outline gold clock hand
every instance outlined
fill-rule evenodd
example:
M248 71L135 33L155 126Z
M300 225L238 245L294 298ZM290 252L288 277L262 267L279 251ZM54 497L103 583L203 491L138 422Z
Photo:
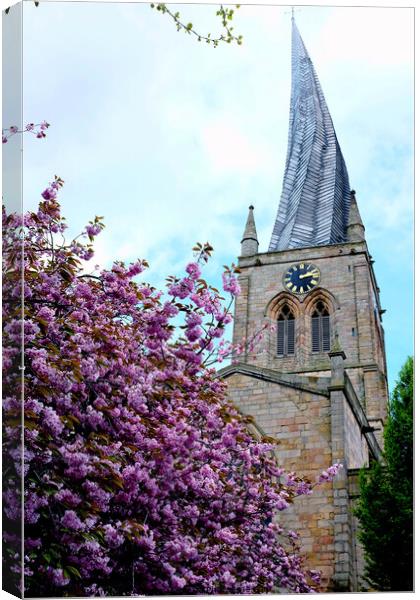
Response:
M317 274L313 272L309 272L311 273L307 273L305 274L299 275L300 280L301 279L309 277L313 277Z

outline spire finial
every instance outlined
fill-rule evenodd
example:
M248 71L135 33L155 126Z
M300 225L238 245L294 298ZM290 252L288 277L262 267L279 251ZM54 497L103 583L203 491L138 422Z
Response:
M347 241L361 241L365 240L365 229L361 218L356 199L356 193L353 189L350 192L350 204L348 218L347 228L346 233Z
M241 243L241 256L250 256L254 255L258 253L258 240L254 217L253 210L254 212L254 206L251 204L249 207L249 211L244 233Z
M294 20L294 6L292 6L291 9L291 18L293 22Z

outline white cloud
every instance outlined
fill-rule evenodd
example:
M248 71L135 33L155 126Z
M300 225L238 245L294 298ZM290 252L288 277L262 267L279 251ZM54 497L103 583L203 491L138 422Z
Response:
M317 61L325 68L328 63L339 63L342 67L349 62L361 61L371 68L383 67L387 69L400 65L404 65L413 60L414 28L414 8L383 8L365 7L342 7L330 12L323 26L317 31L315 52Z
M222 119L217 119L209 121L201 131L201 141L204 146L206 154L211 166L216 173L229 173L232 171L243 171L248 172L250 171L265 170L272 167L272 160L268 147L263 145L260 141L252 139L236 126L230 122Z

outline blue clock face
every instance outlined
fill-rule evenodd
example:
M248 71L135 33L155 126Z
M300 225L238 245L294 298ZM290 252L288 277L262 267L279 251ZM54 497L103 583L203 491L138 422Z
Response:
M297 294L304 294L310 291L320 283L320 273L319 268L309 263L300 263L290 267L286 272L284 278L284 284L287 290Z

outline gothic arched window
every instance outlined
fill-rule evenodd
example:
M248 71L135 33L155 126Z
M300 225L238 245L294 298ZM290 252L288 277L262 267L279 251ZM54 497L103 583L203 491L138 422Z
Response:
M321 352L330 350L330 316L327 308L323 301L318 301L312 314L312 352Z
M278 318L277 325L277 356L293 355L295 351L295 319L293 314L289 307L286 304L282 309Z

